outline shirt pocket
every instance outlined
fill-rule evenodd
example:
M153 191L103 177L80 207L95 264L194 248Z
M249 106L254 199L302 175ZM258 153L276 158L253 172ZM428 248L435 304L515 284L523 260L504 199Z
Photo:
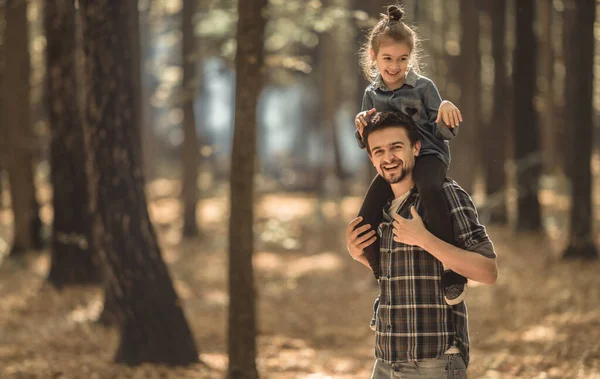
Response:
M399 102L401 112L413 118L414 122L418 122L421 120L422 110L423 105L421 101L417 99L407 99L401 98Z

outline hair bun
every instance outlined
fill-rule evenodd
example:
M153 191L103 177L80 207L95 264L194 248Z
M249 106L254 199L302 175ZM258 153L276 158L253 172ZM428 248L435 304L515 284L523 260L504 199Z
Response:
M400 21L402 18L404 14L403 10L399 7L395 5L389 5L387 9L387 15L390 21Z

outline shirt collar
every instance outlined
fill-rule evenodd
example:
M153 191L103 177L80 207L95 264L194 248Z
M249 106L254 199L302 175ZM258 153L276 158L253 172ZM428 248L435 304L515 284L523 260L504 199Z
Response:
M412 204L414 202L415 198L418 194L416 190L416 186L413 186L409 191L404 200L402 204L398 209L398 211L404 207L404 205L408 204ZM388 219L389 222L393 219L393 215L388 213L389 211L394 198L392 195L388 200L387 204L385 205L383 215L384 213L384 219Z
M411 67L409 67L405 80L403 84L404 85L408 85L414 88L416 85L418 78L418 76ZM378 74L373 84L377 90L378 89L379 89L383 91L390 91L385 84L380 74Z

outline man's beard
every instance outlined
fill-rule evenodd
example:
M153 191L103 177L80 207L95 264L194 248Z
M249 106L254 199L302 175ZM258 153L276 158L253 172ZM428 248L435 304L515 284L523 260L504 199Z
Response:
M396 163L400 165L400 173L388 173L383 167L383 163L380 167L383 177L388 183L393 184L400 182L405 179L409 172L411 172L413 168L413 165L407 167L403 162L400 161L396 162L391 162L390 164Z

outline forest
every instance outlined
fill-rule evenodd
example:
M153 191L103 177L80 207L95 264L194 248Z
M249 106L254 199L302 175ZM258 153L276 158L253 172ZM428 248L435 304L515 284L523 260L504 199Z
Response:
M464 120L450 146L452 157L448 173L472 198L496 251L499 276L494 286L469 281L466 302L469 310L470 378L600 379L600 237L600 0L109 0L0 0L0 374L0 378L369 378L373 369L375 333L368 327L379 288L372 274L349 255L345 233L376 173L365 151L356 146L354 121L369 83L359 67L359 53L369 30L392 3L401 5L405 21L421 35L421 73L435 83L442 98L458 106Z

